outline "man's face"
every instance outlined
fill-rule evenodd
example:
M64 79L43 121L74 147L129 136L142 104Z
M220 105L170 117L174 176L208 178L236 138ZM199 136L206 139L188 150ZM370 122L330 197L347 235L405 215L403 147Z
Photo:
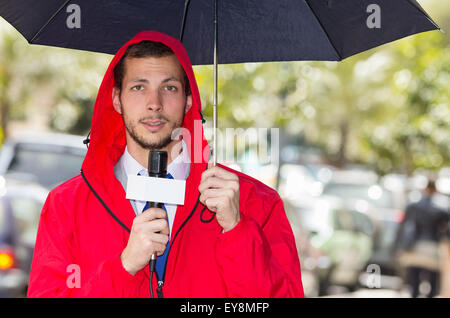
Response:
M173 130L182 126L184 115L192 105L192 96L185 96L184 72L175 54L163 57L125 58L125 71L121 90L114 88L112 97L115 110L122 115L126 127L127 143L133 142L146 149L160 149L165 148L174 142L171 137Z

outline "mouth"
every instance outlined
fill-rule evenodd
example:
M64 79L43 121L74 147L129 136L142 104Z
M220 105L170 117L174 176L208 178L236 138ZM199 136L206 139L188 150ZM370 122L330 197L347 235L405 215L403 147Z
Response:
M142 123L146 129L153 132L161 130L165 125L166 123L165 121L157 120L150 120L146 121L143 121Z

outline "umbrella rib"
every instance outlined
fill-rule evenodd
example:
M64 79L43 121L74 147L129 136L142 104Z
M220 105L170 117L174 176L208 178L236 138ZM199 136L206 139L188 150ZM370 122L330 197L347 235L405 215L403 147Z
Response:
M343 60L342 56L341 55L334 44L325 28L310 5L309 2L309 0L304 0L307 5L314 16L316 20L319 24L322 30L326 36L329 42L332 46L336 53L339 59L339 61Z
M416 0L407 0L407 2L411 4L414 7L420 12L425 15L425 16L439 31L443 31L442 30L434 21L428 14L421 6Z
M183 37L184 33L186 18L188 8L190 1L191 0L185 0L185 4L184 9L182 21L180 33L179 40L182 42Z
M54 13L50 17L47 21L38 31L32 38L29 42L31 44L32 44L34 40L38 37L47 26L55 17L71 0L66 0L64 4Z

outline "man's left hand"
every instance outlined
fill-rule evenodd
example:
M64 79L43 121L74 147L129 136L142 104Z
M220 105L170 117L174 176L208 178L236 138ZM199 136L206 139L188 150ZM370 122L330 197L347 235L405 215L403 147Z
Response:
M206 206L211 211L216 212L216 219L225 232L234 228L240 220L239 201L239 180L237 175L217 166L213 166L210 162L208 165L208 169L203 172L200 183L198 188L200 193L200 202Z

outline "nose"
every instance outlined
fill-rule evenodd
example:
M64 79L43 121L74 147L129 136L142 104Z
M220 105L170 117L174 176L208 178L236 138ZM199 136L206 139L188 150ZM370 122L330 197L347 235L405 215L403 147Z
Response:
M148 110L151 110L156 112L162 110L162 100L159 91L160 90L154 89L149 91L151 92L148 94L147 105L146 105Z

